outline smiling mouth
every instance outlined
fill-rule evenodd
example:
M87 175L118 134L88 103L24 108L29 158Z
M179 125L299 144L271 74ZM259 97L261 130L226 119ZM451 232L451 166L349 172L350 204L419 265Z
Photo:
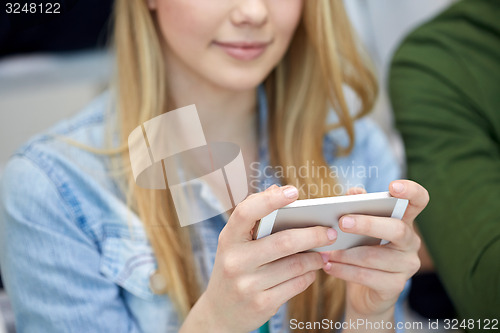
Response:
M257 58L264 53L267 48L273 41L265 42L226 42L214 41L213 44L222 49L225 53L234 58L238 60L244 61L248 61L253 60Z

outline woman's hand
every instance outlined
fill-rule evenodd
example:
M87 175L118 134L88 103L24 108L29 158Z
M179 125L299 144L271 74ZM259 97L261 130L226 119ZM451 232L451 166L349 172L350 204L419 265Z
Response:
M324 260L319 253L298 253L317 247L334 244L337 233L333 228L319 227L285 230L257 240L252 240L252 231L257 221L277 209L289 204L298 198L297 188L290 186L279 187L274 185L263 192L251 195L237 206L220 234L213 271L207 288L189 314L181 330L187 332L200 329L206 332L249 332L262 325L275 313L282 304L303 291L315 280L316 271L324 267Z
M347 215L342 217L339 222L340 227L343 232L370 236L386 240L391 243L375 246L362 246L344 250L337 250L326 252L329 262L325 264L324 271L328 274L346 280L346 317L383 318L387 313L392 317L393 306L396 302L408 279L418 271L420 264L418 253L421 241L413 227L414 218L426 207L429 200L429 196L426 190L417 183L406 180L399 180L390 183L390 192L392 196L409 200L409 204L402 220L398 219L359 215ZM355 187L347 194L359 194L365 192Z

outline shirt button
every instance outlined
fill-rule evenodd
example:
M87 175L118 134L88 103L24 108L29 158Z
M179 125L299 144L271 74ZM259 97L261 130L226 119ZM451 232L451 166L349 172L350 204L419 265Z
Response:
M167 286L167 284L165 278L157 271L154 272L154 273L150 275L149 282L149 286L151 290L155 293L159 293L164 292Z

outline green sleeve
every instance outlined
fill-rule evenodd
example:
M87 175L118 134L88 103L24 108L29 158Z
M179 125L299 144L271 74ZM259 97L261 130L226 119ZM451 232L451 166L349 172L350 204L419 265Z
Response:
M469 32L458 32L454 40L453 27L444 20L412 35L397 52L393 61L390 76L390 93L396 118L396 124L404 139L408 165L408 177L423 185L430 193L430 204L418 218L417 223L440 276L461 318L500 318L500 101L498 97L500 84L500 65L498 59L489 63L485 61L476 62L468 57L467 44L461 49L460 38ZM489 94L496 79L496 98ZM489 44L482 52L488 52Z

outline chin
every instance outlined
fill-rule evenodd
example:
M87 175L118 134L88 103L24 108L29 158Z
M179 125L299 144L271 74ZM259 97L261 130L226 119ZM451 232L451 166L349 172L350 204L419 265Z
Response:
M268 77L269 71L264 71L256 69L247 68L243 70L226 70L222 73L219 73L214 81L217 85L225 89L234 91L239 92L255 89Z

